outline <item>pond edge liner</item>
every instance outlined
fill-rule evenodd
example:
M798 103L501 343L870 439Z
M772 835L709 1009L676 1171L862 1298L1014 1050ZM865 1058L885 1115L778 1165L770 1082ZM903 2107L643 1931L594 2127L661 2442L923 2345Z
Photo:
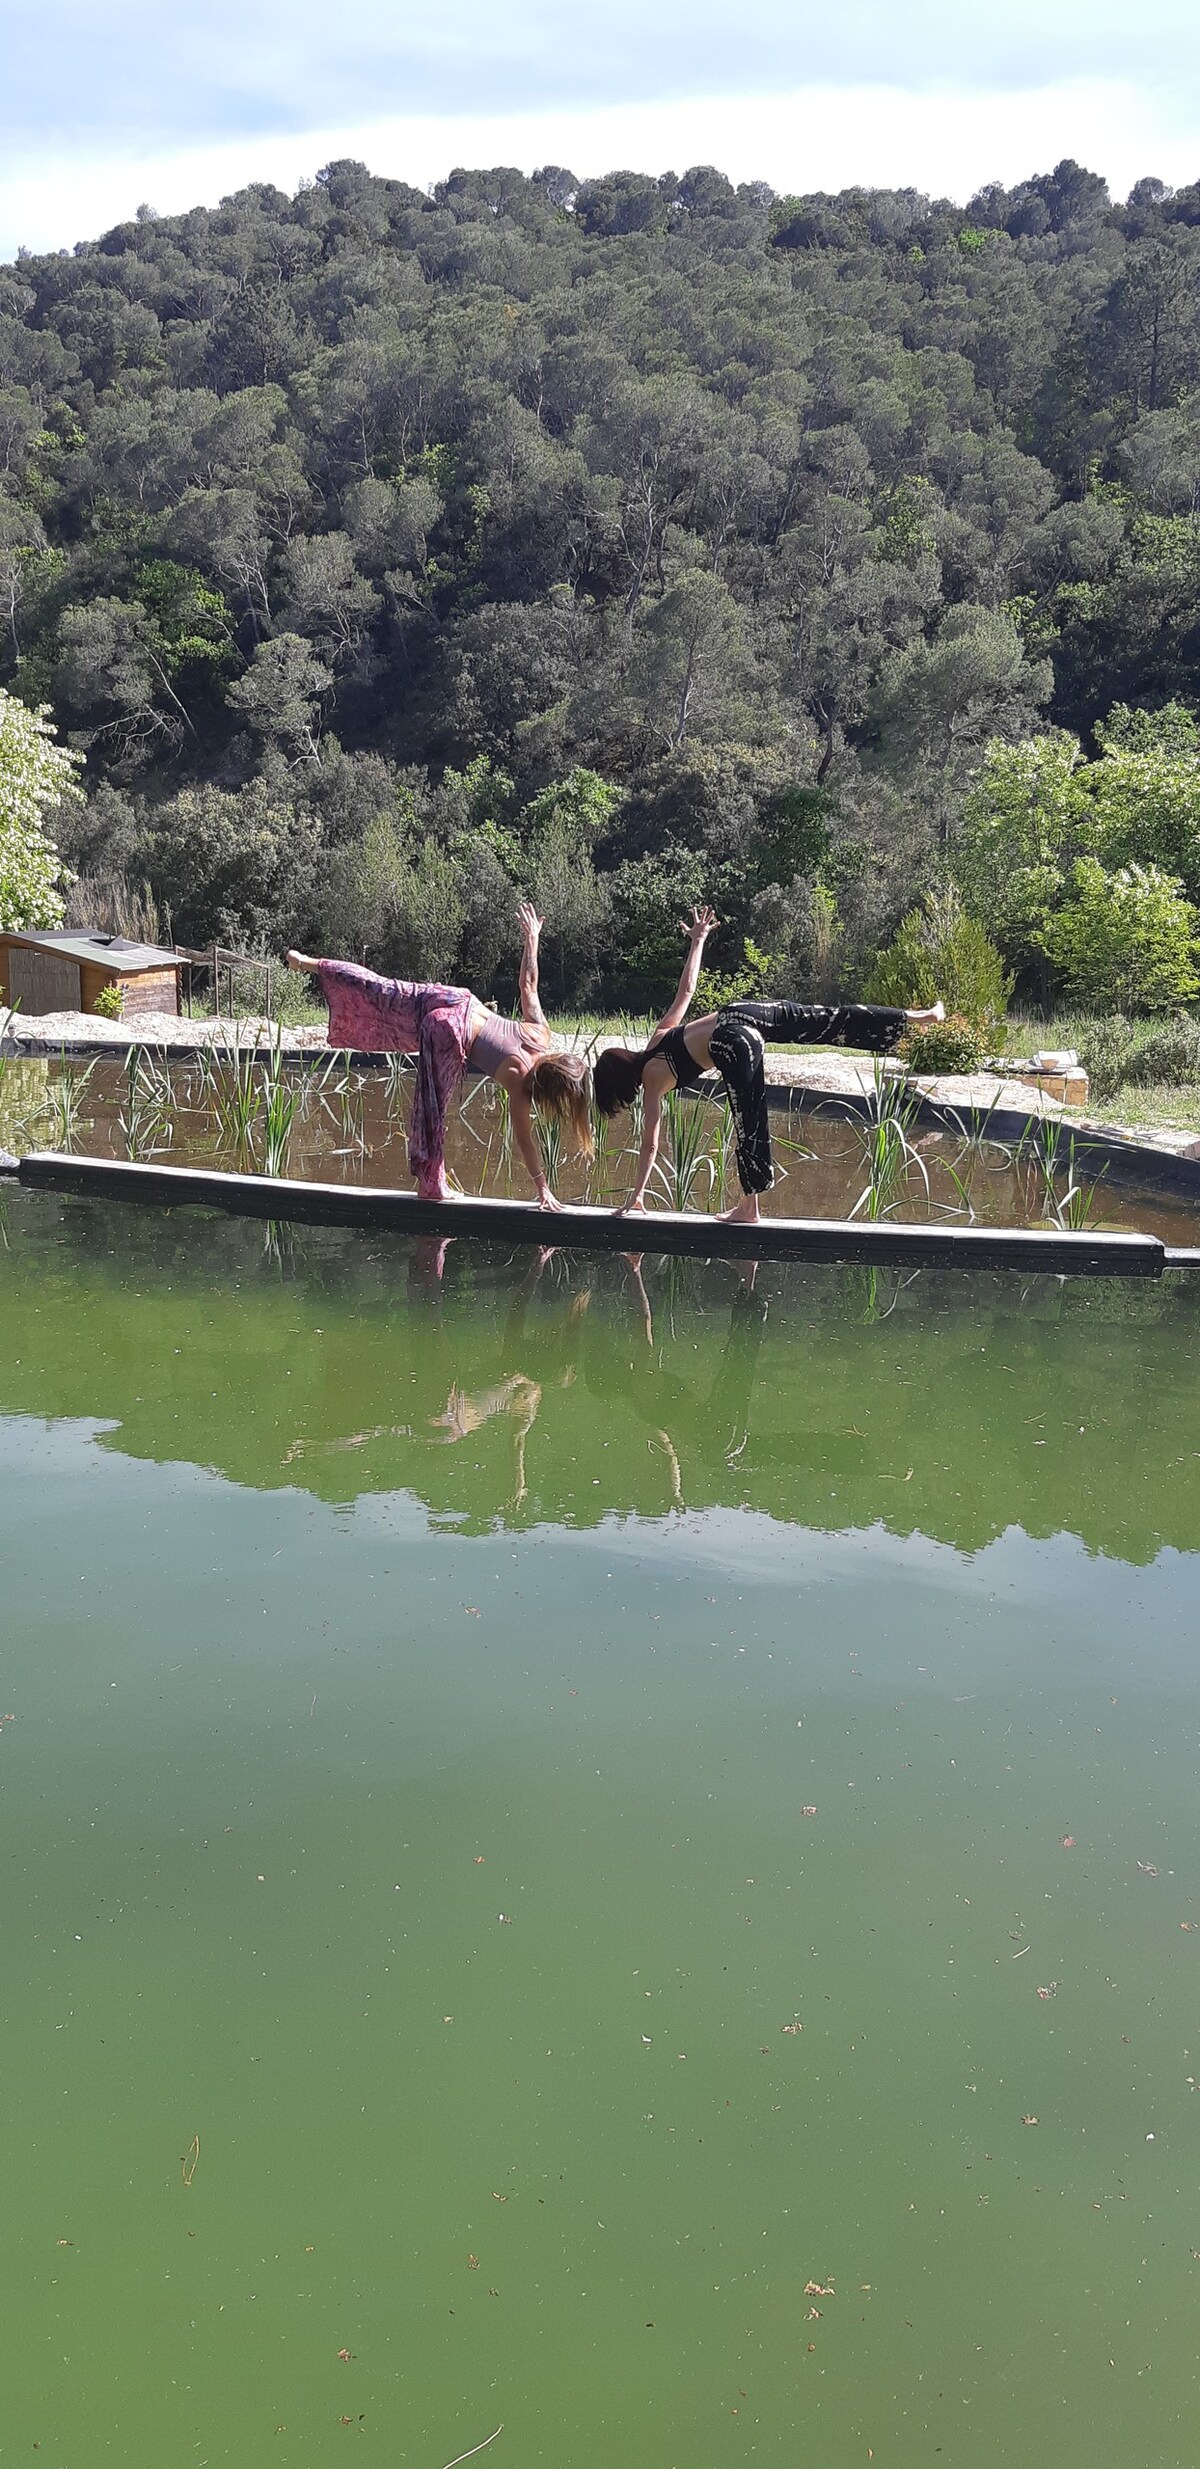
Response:
M1200 1266L1200 1254L1170 1253L1158 1238L1144 1233L923 1226L903 1223L767 1218L753 1225L730 1224L704 1214L657 1211L633 1218L620 1218L610 1209L570 1207L551 1213L530 1202L473 1197L437 1203L407 1191L32 1152L20 1159L19 1180L26 1188L159 1207L200 1207L258 1219L358 1228L442 1240L459 1236L571 1249L864 1264L1025 1270L1064 1275L1159 1277L1168 1266Z
M1095 1170L1099 1177L1150 1191L1200 1199L1200 1136L1195 1142L1196 1155L1187 1155L1140 1140L1116 1127L1102 1127L1075 1119L1069 1111L1050 1116L1022 1109L965 1105L933 1096L913 1086L913 1122L960 1139L978 1139L1006 1146L1032 1142L1043 1125L1058 1131L1060 1155L1073 1149L1076 1163ZM772 1083L767 1086L768 1104L779 1109L793 1103L799 1111L829 1114L863 1122L874 1118L875 1102L872 1094L819 1090L807 1084Z

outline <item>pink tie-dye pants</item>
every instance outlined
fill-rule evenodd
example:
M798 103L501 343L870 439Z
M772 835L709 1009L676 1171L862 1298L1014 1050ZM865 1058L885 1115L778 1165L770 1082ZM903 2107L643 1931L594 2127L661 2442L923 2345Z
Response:
M354 964L322 959L316 970L322 994L329 1010L329 1045L367 1051L403 1052L417 1056L416 1085L408 1141L410 1162L420 1196L430 1200L448 1197L444 1160L445 1128L447 1104L466 1067L471 1009L474 999L469 990L441 985L387 979Z

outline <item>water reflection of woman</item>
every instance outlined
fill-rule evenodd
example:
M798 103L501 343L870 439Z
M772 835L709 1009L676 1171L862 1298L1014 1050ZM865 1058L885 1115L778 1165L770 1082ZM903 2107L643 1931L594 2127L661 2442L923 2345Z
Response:
M553 1332L540 1331L536 1347L541 1378L514 1371L486 1387L469 1392L456 1382L452 1383L445 1411L429 1418L430 1427L446 1445L460 1442L500 1415L509 1418L514 1438L515 1486L509 1507L521 1507L527 1497L526 1442L541 1408L546 1383L553 1375L554 1385L567 1389L575 1380L575 1334L592 1298L590 1287L573 1296ZM503 1338L503 1359L509 1360L528 1347L525 1326L527 1307L550 1260L555 1257L555 1246L542 1246L516 1290Z
M703 1463L737 1466L749 1439L751 1401L768 1306L755 1292L760 1264L755 1259L726 1264L736 1276L729 1323L716 1376L703 1403L678 1379L665 1377L663 1365L658 1363L649 1384L631 1363L623 1393L640 1418L654 1423L655 1407L666 1408L677 1431L679 1422L670 1410L674 1402L689 1409L689 1420L697 1420L702 1437L701 1456ZM653 1311L642 1273L644 1254L624 1255L639 1314L645 1348L652 1358L655 1350ZM676 1443L666 1425L660 1422L654 1432L654 1443L667 1460L671 1475L673 1509L685 1510L682 1463Z
M542 920L527 901L517 911L522 937L519 1022L500 1017L467 988L386 978L354 964L288 951L287 967L315 975L329 1012L329 1044L361 1051L414 1053L418 1061L409 1137L409 1157L421 1198L443 1200L453 1197L445 1173L446 1116L450 1098L465 1073L493 1079L507 1093L514 1140L542 1208L557 1209L533 1131L533 1108L567 1120L577 1152L590 1158L593 1147L586 1064L581 1056L552 1051L551 1034L539 1001L539 944Z

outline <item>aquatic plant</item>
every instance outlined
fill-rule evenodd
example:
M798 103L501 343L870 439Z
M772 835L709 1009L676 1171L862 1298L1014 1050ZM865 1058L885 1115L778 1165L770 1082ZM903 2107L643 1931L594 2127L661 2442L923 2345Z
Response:
M222 1150L233 1156L240 1167L248 1161L262 1106L262 1097L253 1050L234 1039L211 1054L209 1088Z
M556 1188L562 1165L563 1151L562 1124L557 1116L537 1112L534 1116L534 1130L545 1174L552 1191Z
M700 1206L711 1210L717 1182L716 1163L708 1145L709 1122L705 1106L675 1090L664 1097L661 1116L667 1137L666 1154L660 1149L652 1180L665 1195L667 1207L682 1214L695 1206L698 1190L702 1195Z
M174 1097L166 1054L153 1055L145 1046L131 1043L125 1058L125 1098L118 1120L129 1161L140 1162L170 1146L174 1132Z
M65 1050L60 1050L59 1073L49 1081L46 1103L51 1120L54 1146L67 1154L74 1150L83 1131L91 1127L93 1118L84 1111L86 1096L95 1068L95 1059L83 1066L67 1062Z
M366 1147L362 1095L362 1075L354 1073L346 1066L341 1077L333 1086L338 1102L338 1120L342 1146L339 1153L363 1155Z
M505 1192L511 1190L513 1135L509 1093L504 1086L484 1078L475 1078L464 1090L459 1111L462 1125L485 1150L478 1182L486 1184L495 1158L497 1175L503 1174ZM476 1118L483 1116L482 1127Z
M269 1176L280 1176L286 1173L293 1125L301 1102L300 1085L285 1071L281 1030L277 1025L272 1036L267 1063L262 1076L263 1100L263 1172Z
M867 1181L849 1213L852 1220L861 1213L874 1222L891 1215L901 1203L910 1172L916 1172L929 1199L928 1173L910 1135L918 1116L920 1099L899 1075L887 1074L877 1061L865 1116L854 1121Z
M384 1080L389 1113L402 1117L405 1100L405 1085L414 1073L413 1059L405 1054L393 1052L386 1055L384 1063Z
M1094 1219L1097 1197L1096 1186L1083 1183L1077 1174L1075 1133L1067 1135L1064 1160L1063 1126L1057 1119L1042 1119L1028 1143L1018 1148L1027 1147L1042 1202L1042 1217L1059 1231L1085 1232ZM1066 1173L1066 1189L1059 1190L1059 1178Z

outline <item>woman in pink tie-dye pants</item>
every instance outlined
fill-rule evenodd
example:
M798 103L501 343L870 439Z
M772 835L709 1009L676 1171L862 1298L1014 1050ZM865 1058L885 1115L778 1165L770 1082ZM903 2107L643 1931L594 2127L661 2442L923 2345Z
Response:
M508 1092L514 1138L542 1208L557 1209L533 1133L532 1106L568 1118L579 1153L593 1154L586 1065L579 1056L554 1052L538 994L538 948L542 921L529 903L519 910L523 944L520 978L521 1021L501 1019L466 988L386 978L355 964L288 952L287 966L315 974L329 1012L329 1043L335 1047L409 1053L417 1058L416 1086L409 1132L409 1157L421 1198L450 1199L444 1160L446 1113L451 1096L466 1072L492 1077Z

